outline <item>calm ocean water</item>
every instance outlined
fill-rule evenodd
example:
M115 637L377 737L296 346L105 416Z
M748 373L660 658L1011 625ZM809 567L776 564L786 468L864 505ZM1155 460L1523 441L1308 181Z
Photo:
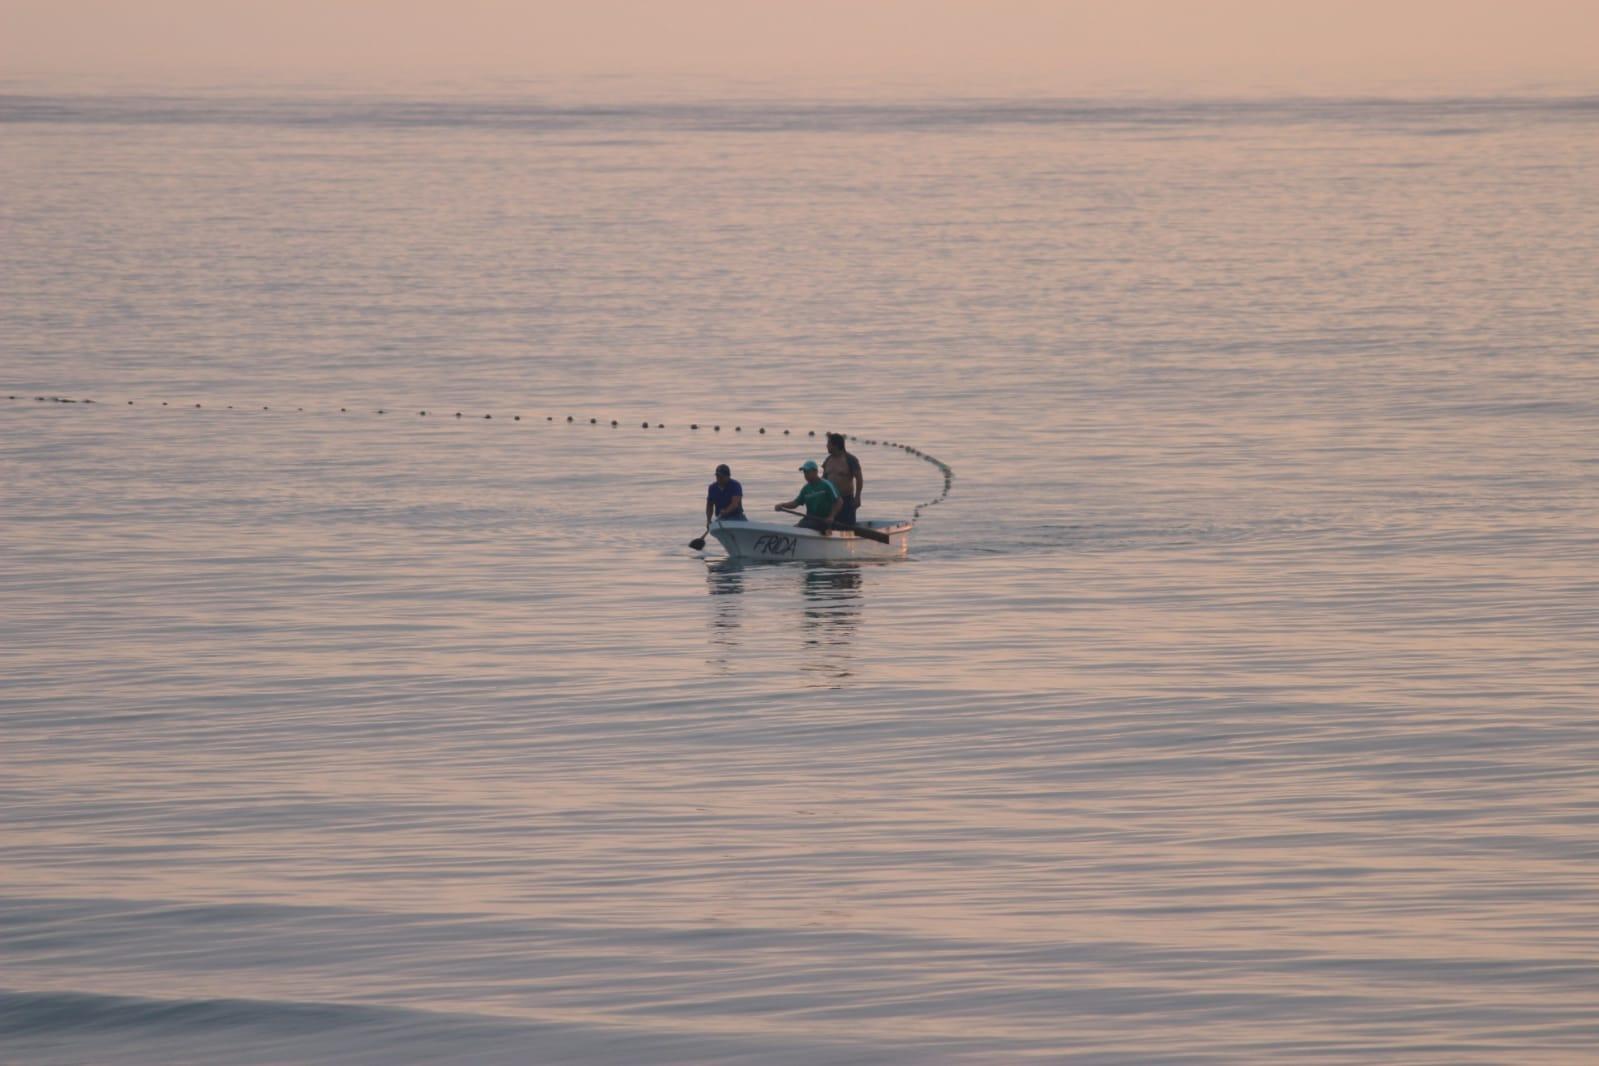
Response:
M1579 1062L1599 1046L1599 99L553 103L519 96L0 96L0 1058L10 1062ZM738 566L687 546L725 460L765 509L796 490L798 462L834 427L860 437L864 515L921 513L910 560L848 567Z

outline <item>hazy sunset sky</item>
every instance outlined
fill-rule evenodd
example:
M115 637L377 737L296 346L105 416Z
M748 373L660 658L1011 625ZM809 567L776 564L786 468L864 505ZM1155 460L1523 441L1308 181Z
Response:
M0 71L9 78L125 76L176 80L222 76L305 78L558 78L586 75L689 76L818 84L905 81L954 92L1010 88L1069 93L1105 88L1212 91L1270 88L1316 91L1370 91L1405 86L1461 91L1531 88L1586 91L1599 83L1599 0L882 0L0 0Z

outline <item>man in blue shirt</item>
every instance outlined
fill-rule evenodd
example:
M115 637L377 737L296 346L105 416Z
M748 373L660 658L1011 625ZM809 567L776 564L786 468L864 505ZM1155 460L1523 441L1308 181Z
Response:
M713 519L741 521L747 520L742 507L743 490L741 484L732 478L729 466L722 464L715 468L715 481L709 485L706 506L707 525Z

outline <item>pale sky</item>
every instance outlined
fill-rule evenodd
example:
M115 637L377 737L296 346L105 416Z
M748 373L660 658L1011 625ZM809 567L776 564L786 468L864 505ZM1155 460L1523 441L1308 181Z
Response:
M1465 92L1528 88L1591 92L1599 87L1599 0L621 0L0 0L0 77L134 77L149 81L226 77L304 79L567 78L584 75L689 76L824 85L873 85L905 80L950 93L1019 89L1068 94L1104 88L1226 92L1261 88L1341 92L1381 91L1398 87Z

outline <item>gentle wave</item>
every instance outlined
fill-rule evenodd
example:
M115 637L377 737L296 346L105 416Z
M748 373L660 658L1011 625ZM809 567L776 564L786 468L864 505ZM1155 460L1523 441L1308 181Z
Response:
M291 1032L301 1035L359 1027L391 1028L413 1019L417 1012L328 1003L227 999L170 999L92 994L83 992L32 992L0 991L0 1035L15 1037L81 1033L89 1029L103 1034L114 1031L151 1033L157 1035L224 1029L261 1029L276 1033Z
M879 1049L864 1057L820 1040L800 1049L713 1035L686 1036L640 1024L628 1032L607 1031L598 1025L535 1022L442 1012L306 1001L219 998L158 998L65 991L37 992L0 991L0 1031L10 1063L151 1063L192 1062L242 1063L439 1061L589 1063L726 1060L840 1063L888 1060Z

